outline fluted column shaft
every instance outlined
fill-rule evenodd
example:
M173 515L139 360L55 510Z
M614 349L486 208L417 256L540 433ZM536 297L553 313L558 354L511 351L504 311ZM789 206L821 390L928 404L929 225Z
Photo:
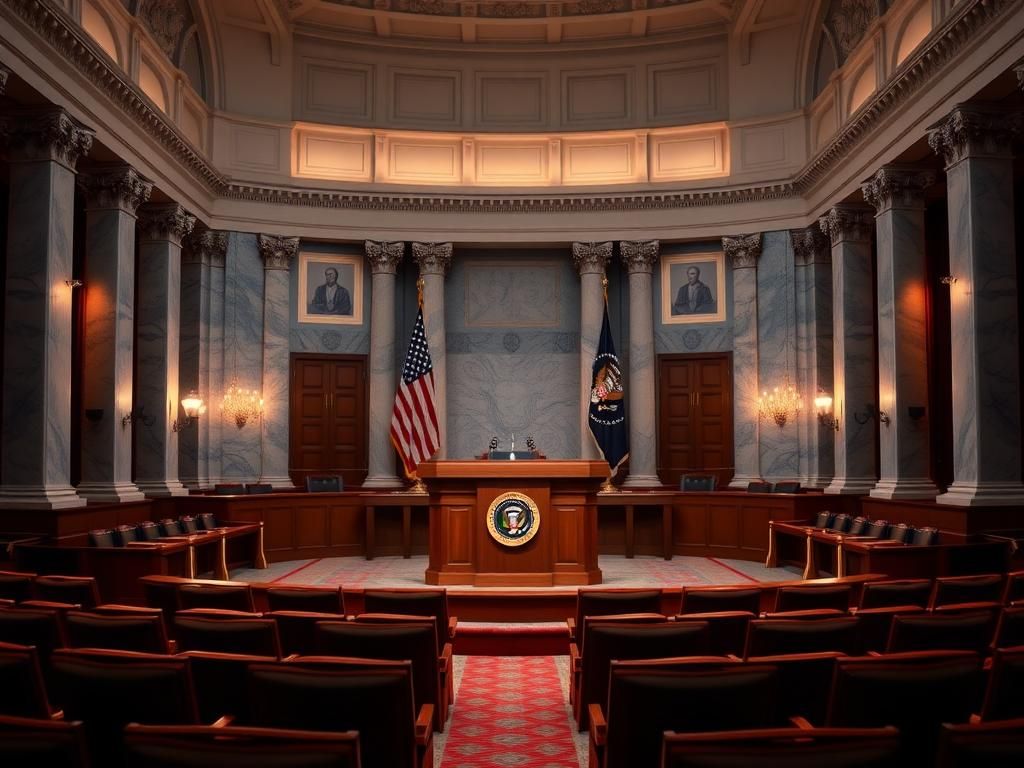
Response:
M3 417L0 507L53 509L85 505L70 484L71 360L71 319L72 289L64 281L72 279L72 252L76 161L90 150L94 134L80 125L61 109L19 116L10 121L10 176L4 342Z
M390 427L396 388L395 290L397 268L404 254L404 243L365 241L365 251L371 273L371 304L369 398L369 432L368 475L362 486L370 488L386 488L399 487L403 484L394 471L395 453L390 440Z
M835 440L835 474L825 493L859 495L867 494L876 484L874 437L878 424L875 397L875 349L872 317L867 308L874 290L872 278L870 236L873 224L870 210L865 206L844 204L834 207L819 222L824 233L830 237L832 249L834 358L833 363L834 415L840 425Z
M628 270L629 288L629 377L626 387L629 409L629 471L622 487L648 487L661 485L657 473L655 379L654 362L653 269L658 260L660 247L659 240L641 242L620 242L620 254Z
M180 290L182 240L193 228L195 221L179 204L143 205L139 218L139 278L138 282L136 412L142 415L134 420L136 484L147 497L185 496L188 492L178 479L178 435L172 428L175 421L181 421L185 418L180 404L179 375Z
M207 450L207 461L209 484L214 485L223 480L223 430L224 420L219 407L225 388L225 272L228 233L222 231L223 241L209 251L209 303L210 321L208 338L209 350L209 390L204 396L208 403L207 418L199 425L205 428L208 437Z
M1011 139L1013 134L1003 114L966 105L958 108L929 134L929 143L945 158L949 215L950 271L956 282L950 285L952 397L954 460L953 484L937 501L961 506L1022 504L1019 381L1019 337Z
M833 309L831 249L829 241L816 223L805 229L790 231L794 254L797 321L797 351L798 389L805 394L805 404L797 423L800 446L800 481L807 488L825 488L834 476L834 430L818 418L813 399L819 389L829 393L833 391L832 315Z
M121 420L133 410L132 379L133 373L136 210L150 196L152 185L127 165L100 171L82 181L86 191L85 323L82 367L83 409L94 417L83 416L81 436L81 482L77 488L79 495L93 501L114 502L143 500L144 496L131 481L131 431Z
M939 492L930 478L930 446L928 420L924 416L913 418L909 409L928 405L927 318L924 281L925 274L924 190L934 182L934 173L888 165L880 169L870 181L862 185L863 196L876 210L878 361L879 407L890 419L880 427L879 481L869 494L874 498L932 499Z
M581 309L580 334L580 458L596 460L602 457L589 426L590 396L594 361L603 321L605 269L612 256L613 244L609 242L596 243L574 242L572 246L574 264L580 275Z
M446 357L445 302L445 278L451 264L453 247L451 243L427 243L413 242L412 254L419 267L420 277L423 281L423 312L425 332L432 362L435 396L435 409L438 420L440 447L433 458L440 459L447 458L447 400Z
M756 233L751 235L723 238L723 250L732 267L733 283L734 475L729 487L746 489L749 482L760 478L759 422L757 401L759 388L757 265L762 249L762 234Z

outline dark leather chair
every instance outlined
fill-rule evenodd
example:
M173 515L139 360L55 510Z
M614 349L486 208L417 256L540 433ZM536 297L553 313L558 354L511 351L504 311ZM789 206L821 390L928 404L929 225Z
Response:
M0 715L6 716L48 719L54 713L49 703L47 692L37 652L34 647L0 642L0 691L4 692L0 697Z
M986 721L1024 718L1024 656L1024 645L1012 648L998 649L994 651L988 685L981 713L981 720Z
M49 660L53 651L65 645L64 629L59 613L52 609L16 607L0 609L0 641L23 646L31 646L36 647L44 674L49 682Z
M265 494L273 493L273 486L268 483L254 483L248 484L245 484L245 492L250 495Z
M832 524L829 529L830 531L838 533L847 533L851 525L852 525L853 517L845 513L838 513L833 519Z
M95 529L88 532L90 546L102 548L111 548L116 545L115 538L115 531L112 529Z
M32 598L32 583L37 574L26 572L0 571L0 599L7 599L18 603Z
M1006 648L1024 646L1024 605L1003 608L1000 617L993 646L997 648Z
M1024 570L1011 572L1006 575L1006 584L1002 601L1004 605L1010 605L1015 602L1024 601Z
M766 481L760 480L758 481L752 481L748 483L747 490L748 493L772 493L774 488L773 483Z
M888 520L871 520L867 525L862 535L867 538L876 539L881 539L887 535L889 526Z
M711 764L723 768L776 768L780 766L827 766L831 768L899 768L899 736L895 727L872 729L817 729L789 728L737 731L721 733L680 734L673 732L665 732L662 768L703 768Z
M885 539L900 543L907 543L910 536L912 536L912 531L911 527L903 523L889 524Z
M60 602L77 605L84 609L90 609L101 602L99 590L95 578L90 576L66 576L42 575L36 577L34 581L34 591L36 599L54 602Z
M717 476L712 474L691 474L687 475L682 475L680 479L680 491L710 492L715 490L717 482Z
M78 611L69 611L65 616L65 626L68 648L98 648L162 654L170 652L162 615L107 615Z
M88 768L89 762L84 728L82 722L75 722L6 716L0 716L0 766L60 766L64 768Z
M661 614L661 591L645 589L580 589L577 593L576 617L568 619L570 639L576 640L581 652L585 650L582 643L582 632L584 617L592 617L619 614L648 613Z
M195 516L198 527L203 530L213 530L218 527L214 514L210 512L196 514Z
M678 622L693 621L705 621L708 625L709 638L708 645L710 654L742 656L744 652L749 623L753 619L757 618L757 614L749 611L716 611L714 612L677 615L674 620Z
M308 493L331 492L339 492L343 490L343 479L339 476L311 476L306 476L306 489Z
M187 515L179 517L179 522L185 534L196 534L199 530L198 525L194 517Z
M1012 720L955 725L945 723L940 730L939 758L937 768L1004 768L1008 766L1024 764L1024 718Z
M186 766L245 766L249 768L278 768L283 765L316 766L323 768L359 768L359 737L355 731L336 733L263 728L233 727L227 729L209 726L167 726L131 724L126 727L124 736L126 767L131 768L182 768Z
M798 481L781 481L776 483L772 492L779 493L785 493L794 494L801 493L801 483Z
M776 593L774 612L791 611L799 611L819 609L835 609L846 613L850 607L851 593L851 587L847 585L839 585L817 586L808 585L802 586L780 587Z
M979 575L952 577L940 577L935 579L934 588L931 601L931 608L949 605L976 602L1002 602L1004 594L1005 578L1003 574L985 574Z
M160 528L155 522L149 521L144 521L137 526L138 541L157 541L161 536Z
M845 655L837 652L820 652L816 653L798 653L751 657L747 659L747 664L770 665L777 668L779 681L776 705L785 717L802 717L815 726L823 726L827 713L836 659Z
M858 619L854 617L839 617L811 620L787 619L759 619L750 621L744 658L792 653L837 652L849 654L860 654L862 645Z
M178 605L180 609L199 608L214 608L250 612L254 612L254 602L251 587L247 584L207 584L190 583L179 585L177 591Z
M432 616L436 618L439 638L439 652L445 643L454 638L457 628L457 618L449 614L447 592L443 589L410 589L396 588L386 589L366 590L364 594L364 612L372 614L380 613L419 616Z
M219 483L214 485L214 491L215 495L240 495L245 493L245 486L241 483Z
M899 729L901 740L901 757L906 765L933 765L940 723L965 723L969 719L982 679L981 659L976 653L954 651L899 654L837 659L826 727L875 727L890 725Z
M195 696L201 722L212 723L224 716L230 716L238 723L250 722L250 699L248 689L248 669L251 664L272 664L277 662L276 657L205 651L184 651L178 655L189 660Z
M265 591L269 611L296 611L345 614L343 590L340 586L336 588L299 587L270 587Z
M857 516L852 519L847 534L852 537L860 537L865 535L870 524L870 520L863 516Z
M179 613L174 619L175 635L179 651L198 650L264 656L281 658L281 646L276 624L273 619L257 618L214 618L199 616L183 616Z
M335 613L330 613L306 611L281 610L268 612L264 617L273 619L277 624L283 654L313 655L317 654L317 626L318 622L331 621L336 622L345 620L345 616Z
M760 587L738 586L717 586L715 587L683 587L682 594L681 614L727 611L742 611L756 614L760 611L762 591Z
M887 648L894 616L901 615L924 615L924 609L915 605L905 605L903 606L888 606L873 608L858 609L856 615L860 622L861 635L865 652L871 652L884 653Z
M173 519L167 518L159 521L159 528L161 537L172 537L181 536L185 534L184 528L180 522Z
M980 610L960 613L903 614L894 616L887 648L888 653L935 650L965 650L983 654L987 653L993 640L998 616L994 610Z
M115 544L122 547L126 546L130 543L142 540L138 526L130 525L120 525L114 528L114 532Z
M836 515L827 511L822 511L817 514L815 520L815 528L822 530L827 530L831 528Z
M930 546L938 543L939 531L936 527L927 527L914 528L910 539L906 543L918 546Z
M863 609L893 606L914 605L923 608L928 608L932 587L931 579L903 579L872 582L863 583L860 600L859 607Z

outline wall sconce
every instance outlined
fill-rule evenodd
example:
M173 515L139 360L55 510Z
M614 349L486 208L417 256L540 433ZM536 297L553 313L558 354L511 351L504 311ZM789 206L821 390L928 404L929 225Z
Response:
M951 275L945 275L940 278L940 283L947 286L950 286L954 284L958 281L956 277Z
M820 387L814 401L819 422L824 426L839 432L839 422L831 412L833 404L833 398Z
M155 417L145 414L144 405L125 414L121 418L122 429L127 428L128 424L138 422L148 427L152 426L155 422Z
M79 288L83 286L83 281L79 279L68 279L64 281L69 288L74 289Z
M888 426L891 420L889 416L885 411L877 409L872 403L866 403L863 412L854 413L854 418L857 423L861 425L865 424L873 418L877 418L880 423Z
M206 411L206 407L202 399L193 388L180 402L185 413L185 418L183 421L175 420L172 425L172 432L178 432L198 421L199 417Z

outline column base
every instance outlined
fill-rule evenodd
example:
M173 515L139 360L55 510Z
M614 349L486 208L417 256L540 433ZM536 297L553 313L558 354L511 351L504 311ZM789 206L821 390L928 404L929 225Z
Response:
M86 505L86 499L80 497L72 486L40 486L2 485L0 489L0 509L28 509L49 510L81 507Z
M133 483L126 482L118 483L87 482L77 485L77 494L90 502L117 503L144 501L146 497Z
M929 479L881 479L869 493L869 497L884 499L934 499L938 493L938 489Z
M636 475L630 474L621 485L622 488L641 488L662 487L662 481L655 475Z
M275 489L295 489L295 486L290 477L284 476L280 476L276 477L263 477L258 481L265 484L270 484Z
M761 478L757 476L739 475L735 475L728 485L728 489L742 490L746 490L750 482L756 482L761 480Z
M946 492L936 497L936 503L941 504L960 506L1007 506L1024 504L1024 485L1018 482L1010 483L993 483L954 483Z
M139 490L148 498L161 498L183 496L187 496L189 493L188 489L178 480L158 480L156 481L140 481L136 483Z
M212 489L213 486L207 478L185 477L180 477L179 479L182 484L191 491Z
M809 476L809 477L800 477L801 486L806 489L816 489L823 490L829 486L834 479L830 476Z
M405 488L405 483L395 475L378 475L376 476L368 476L363 482L361 487L365 489L388 489Z
M872 478L833 478L832 482L824 489L824 494L837 495L868 495L872 489L876 486L877 481Z

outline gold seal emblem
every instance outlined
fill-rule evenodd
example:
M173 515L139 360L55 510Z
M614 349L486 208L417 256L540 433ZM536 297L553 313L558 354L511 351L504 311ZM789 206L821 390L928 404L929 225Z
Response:
M508 492L497 497L490 505L487 512L487 524L488 530L493 539L506 546L522 546L531 540L539 531L540 523L540 513L536 503L529 497L524 494L516 492Z

